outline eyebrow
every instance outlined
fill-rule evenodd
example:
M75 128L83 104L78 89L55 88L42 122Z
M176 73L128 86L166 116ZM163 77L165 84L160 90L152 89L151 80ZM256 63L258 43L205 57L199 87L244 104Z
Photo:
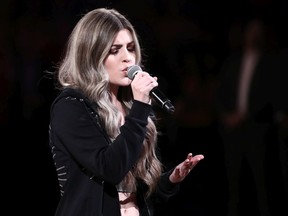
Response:
M115 43L116 44L112 44L112 48L114 46L115 47L119 47L123 46L123 44L119 44ZM127 45L130 46L128 45L133 45L134 43L134 41L130 41L132 42L128 42Z
M119 48L120 48L124 45L118 44L111 44L113 45L110 47L114 48L112 47L116 48L114 47Z

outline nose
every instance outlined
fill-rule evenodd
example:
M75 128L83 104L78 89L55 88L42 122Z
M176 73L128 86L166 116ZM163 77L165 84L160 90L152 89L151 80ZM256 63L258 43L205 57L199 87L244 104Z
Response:
M127 58L126 58L122 60L124 61L122 62L129 63L131 60Z
M126 48L123 53L123 62L128 63L132 60L133 57L131 56L133 56L131 52L129 52Z

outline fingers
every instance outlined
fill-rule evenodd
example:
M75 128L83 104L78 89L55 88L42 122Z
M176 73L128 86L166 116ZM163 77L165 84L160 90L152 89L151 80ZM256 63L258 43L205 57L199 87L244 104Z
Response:
M187 155L187 159L184 162L184 166L189 169L190 169L190 172L193 168L193 167L197 165L200 160L204 159L204 156L201 154L193 156L192 153L190 153Z
M150 93L153 88L158 86L157 78L151 76L146 72L138 72L135 76L131 84L133 95L134 99L147 103L151 102L150 101Z
M135 76L133 80L135 84L136 83L141 84L141 86L147 86L152 85L152 88L158 86L157 77L152 77L149 73L145 72L138 72Z
M198 161L202 160L203 158L204 160L204 156L200 154L199 155L195 155L193 158L193 160Z
M200 160L204 159L204 155L200 154L193 156L192 152L191 154L190 152L187 156L187 159L197 161L195 160Z
M200 160L204 159L204 156L200 154L198 155L193 156L192 153L189 153L184 161L175 167L174 171L169 177L171 182L175 182L174 183L183 181L193 168L198 164Z
M192 153L188 153L187 157L188 159L192 158L193 154Z

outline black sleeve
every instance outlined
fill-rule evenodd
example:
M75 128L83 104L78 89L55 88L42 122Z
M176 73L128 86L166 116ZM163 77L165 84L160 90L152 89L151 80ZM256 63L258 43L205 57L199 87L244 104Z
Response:
M147 119L149 114L151 113L151 106L135 100L129 114L126 117L125 124L120 127L120 133L111 144L108 142L100 127L95 122L87 110L85 103L72 98L67 97L59 100L54 104L51 110L51 131L53 134L52 138L55 145L63 149L79 164L97 176L112 184L118 184L137 161L141 152L146 132Z
M169 180L169 176L170 176L174 169L174 168L172 169L162 174L162 175L158 184L156 192L156 201L160 203L166 202L167 201L173 196L177 194L180 188L180 183L173 183Z

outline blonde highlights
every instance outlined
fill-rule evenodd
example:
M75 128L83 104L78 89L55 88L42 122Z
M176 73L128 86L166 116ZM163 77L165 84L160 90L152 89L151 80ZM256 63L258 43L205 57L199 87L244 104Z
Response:
M126 29L130 31L135 45L136 64L141 64L141 51L137 35L131 23L122 15L114 9L99 8L89 12L81 18L73 30L69 38L65 55L60 65L58 72L58 80L60 89L68 87L80 90L88 99L97 105L97 109L104 127L112 142L120 132L119 129L121 125L121 119L123 119L123 115L112 103L109 91L109 78L104 66L104 62L108 55L113 42L119 31ZM137 179L140 179L148 185L148 191L147 195L150 195L155 189L162 171L162 164L158 159L155 151L157 142L157 132L155 123L149 116L143 151L136 165L127 174L123 182L132 186L136 189ZM119 88L118 97L119 101L121 101L127 115L131 107L133 98L130 86Z

